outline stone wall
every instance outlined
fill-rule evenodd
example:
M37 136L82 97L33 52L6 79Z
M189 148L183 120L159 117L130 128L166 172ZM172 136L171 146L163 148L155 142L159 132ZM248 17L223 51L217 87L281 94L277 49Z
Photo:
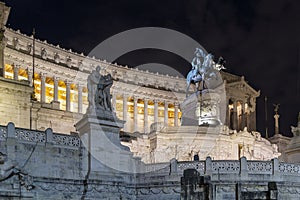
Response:
M123 144L129 146L131 151L133 152L135 156L141 157L143 162L148 163L166 162L174 157L180 161L189 161L194 160L195 156L202 160L209 156L217 160L236 160L243 156L250 160L269 160L273 158L277 158L280 154L277 149L277 145L271 143L260 135L260 133L252 131L252 132L245 130L237 132L235 131L229 130L227 126L206 127L202 126L191 126L169 127L152 126L153 128L151 134L139 136L130 142L123 142Z
M33 90L32 88L28 86L30 84L26 81L18 81L6 79L0 77L0 124L3 125L7 124L9 122L14 121L18 127L30 128L30 117L29 119L30 113L31 102L30 100L31 94Z
M31 122L32 129L45 131L47 127L51 127L56 132L68 134L71 132L75 132L76 130L74 126L75 122L84 115L80 113L76 113L60 110L58 105L54 103L43 103L36 101L32 101L31 97L33 90L33 88L29 86L29 81L18 81L4 78L0 77L0 125L4 125L12 121L19 127L26 128L30 129L30 124Z
M300 199L300 164L280 163L277 158L270 161L247 161L244 157L239 160L226 161L222 160L212 160L209 156L206 160L189 162L179 162L173 158L169 163L144 164L140 165L146 173L127 174L110 169L102 172L87 168L87 152L78 136L53 133L51 129L44 131L34 131L26 129L16 128L12 122L5 126L0 126L0 149L1 153L0 166L1 173L0 182L0 198L13 199L21 198L46 199L152 199L183 199L187 194L186 175L189 169L194 169L198 178L195 183L195 190L198 195L207 196L211 199L249 199L253 198L268 199ZM11 168L11 176L3 177L9 168Z

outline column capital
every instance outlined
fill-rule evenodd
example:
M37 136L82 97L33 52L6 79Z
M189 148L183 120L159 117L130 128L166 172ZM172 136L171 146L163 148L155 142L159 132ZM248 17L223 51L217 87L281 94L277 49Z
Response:
M41 73L43 72L39 73L41 79L45 80L46 78L47 73Z
M84 84L80 83L75 84L77 85L77 89L79 90L80 89L81 91L84 86Z
M180 105L179 102L175 102L174 105L176 107L178 107Z
M58 82L60 79L60 77L54 76L53 77L54 82Z
M144 102L148 102L150 99L147 97L145 97L143 98Z
M158 103L160 101L158 99L154 99L153 101L154 103Z
M167 105L171 103L170 101L166 100L164 100L164 104L168 104Z
M72 83L73 82L69 80L65 80L65 82L66 86L70 86Z
M32 75L33 71L33 70L29 68L25 69L27 70L27 73Z

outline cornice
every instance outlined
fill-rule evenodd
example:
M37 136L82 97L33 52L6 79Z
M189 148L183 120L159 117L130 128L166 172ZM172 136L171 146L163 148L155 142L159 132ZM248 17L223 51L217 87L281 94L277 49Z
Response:
M82 53L80 54L73 51L62 48L59 45L55 46L46 41L42 41L38 39L35 39L35 53L36 69L44 73L50 74L50 76L59 76L64 79L73 80L79 78L79 83L85 83L87 77L95 67L99 65L102 69L100 73L105 74L110 73L114 79L124 83L128 83L132 85L139 86L143 85L147 88L155 88L162 92L164 90L179 93L185 93L186 86L186 82L185 78L175 77L151 72L119 65L115 63L110 63L105 60L101 60L94 57L87 56ZM15 31L9 28L6 28L5 35L7 42L7 46L5 49L5 55L9 60L18 62L21 66L23 62L28 67L32 65L32 47L33 37L23 34L19 31ZM237 81L243 81L242 77L221 71L222 78L227 81L227 86L236 88ZM254 96L259 96L259 93L252 88L245 82L242 84L246 85L246 90L243 92L247 92ZM243 90L241 87L239 90Z
M229 88L233 88L240 91L245 94L249 94L254 97L256 97L260 96L260 91L257 91L250 86L243 78L242 76L242 79L239 81L234 82L230 83L228 83L225 85Z

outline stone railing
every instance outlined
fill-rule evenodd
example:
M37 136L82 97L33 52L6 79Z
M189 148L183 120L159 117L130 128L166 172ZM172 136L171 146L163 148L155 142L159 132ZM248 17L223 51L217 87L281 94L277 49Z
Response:
M234 175L246 178L253 176L260 175L265 175L272 179L284 178L282 179L285 180L285 176L288 180L290 176L295 176L299 183L300 181L300 163L287 163L279 162L277 158L273 159L270 161L256 161L246 160L245 156L238 160L220 160L214 161L209 157L204 161L189 161L179 162L175 159L171 160L170 169L170 173L177 173L182 174L184 170L189 169L195 169L202 175L208 175L212 176L217 175Z
M191 161L187 161L183 162L179 162L177 165L177 168L178 172L183 173L184 170L187 169L195 169L202 175L204 174L205 170L205 161L197 161L189 162Z
M233 161L230 160L226 161L213 161L211 166L212 168L212 173L239 173L240 171L240 162L238 161Z
M68 146L75 147L79 147L80 145L80 138L78 136L74 136L62 134L53 134L53 144L58 145Z
M273 169L273 165L272 161L247 161L247 169L249 174L272 174Z
M300 164L286 163L280 163L279 166L279 170L281 174L290 175L300 176Z
M0 140L5 140L8 138L13 138L17 139L18 142L25 143L30 143L34 144L36 143L40 145L50 144L56 146L68 148L79 148L81 143L80 138L79 136L68 135L53 133L51 128L46 129L46 131L42 131L32 130L20 128L15 128L14 123L10 123L6 126L0 126Z
M37 143L45 143L46 141L46 133L41 131L28 130L28 129L15 128L15 137L20 141L32 142Z
M254 161L248 160L244 157L240 158L240 160L213 160L208 156L205 161L189 161L179 162L175 159L173 159L168 163L145 164L143 169L147 172L157 171L165 174L175 174L179 175L184 173L182 172L187 169L195 169L202 175L208 175L213 177L216 175L220 175L233 176L242 178L260 175L265 175L270 179L280 179L285 180L285 176L288 179L293 179L290 177L295 177L294 179L300 182L300 163L280 163L277 158L273 159L270 161ZM50 145L65 148L78 149L81 145L80 137L72 135L68 135L53 133L49 127L46 131L35 131L26 129L16 128L13 123L8 123L8 126L0 126L0 141L4 141L10 139L14 139L21 143L44 145Z

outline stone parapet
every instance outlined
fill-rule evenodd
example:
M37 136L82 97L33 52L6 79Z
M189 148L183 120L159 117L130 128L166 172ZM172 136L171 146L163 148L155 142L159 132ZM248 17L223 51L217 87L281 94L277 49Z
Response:
M81 145L81 141L79 135L65 135L53 133L51 129L44 131L35 131L26 129L16 128L12 122L5 126L0 126L0 152L7 157L6 163L18 163L16 169L21 171L25 176L31 187L25 187L20 184L18 176L14 176L6 180L0 180L0 197L10 197L10 195L43 199L50 196L57 199L67 196L73 199L79 199L83 196L92 199L118 198L137 199L178 199L184 191L181 186L181 178L186 170L195 169L200 177L204 176L198 180L206 180L194 191L206 191L212 199L218 199L222 197L239 195L251 197L268 195L274 199L295 198L300 195L300 164L295 164L280 162L276 159L269 161L250 161L243 157L239 160L214 160L209 157L205 160L179 162L175 159L165 163L145 164L136 159L138 164L135 173L128 173L115 170L101 170L91 167L90 177L86 180L86 160L87 151L85 147ZM4 165L0 164L0 168L2 171ZM9 194L7 187L11 187Z

